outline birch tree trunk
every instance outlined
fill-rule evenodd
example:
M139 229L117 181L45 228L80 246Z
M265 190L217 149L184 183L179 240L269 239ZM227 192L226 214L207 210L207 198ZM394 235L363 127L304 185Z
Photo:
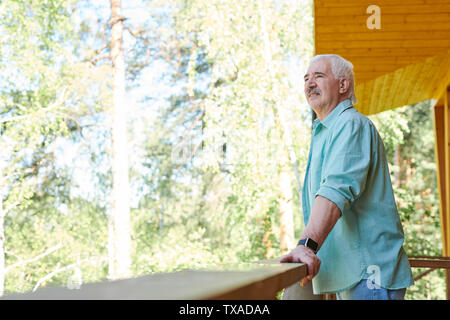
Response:
M110 238L109 246L111 251L109 264L110 272L110 278L115 279L127 278L131 276L131 233L130 220L129 197L128 161L127 126L127 113L125 101L125 66L123 44L123 21L121 5L121 0L110 0L111 8L111 55L113 78L112 134L112 176L113 180L112 195L112 211L110 215L111 223L110 230L114 233Z

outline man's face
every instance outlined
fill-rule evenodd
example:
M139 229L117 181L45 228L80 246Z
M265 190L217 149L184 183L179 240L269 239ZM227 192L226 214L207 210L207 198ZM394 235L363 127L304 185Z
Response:
M335 79L331 69L331 63L326 59L320 59L311 63L305 76L304 91L308 104L315 110L331 106L333 107L337 104L339 97L339 81Z

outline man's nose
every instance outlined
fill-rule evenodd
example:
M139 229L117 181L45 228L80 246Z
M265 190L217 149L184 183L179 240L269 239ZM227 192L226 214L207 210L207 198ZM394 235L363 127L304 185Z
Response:
M309 89L314 88L316 87L316 83L315 83L314 79L310 79L306 80L305 84L305 88Z

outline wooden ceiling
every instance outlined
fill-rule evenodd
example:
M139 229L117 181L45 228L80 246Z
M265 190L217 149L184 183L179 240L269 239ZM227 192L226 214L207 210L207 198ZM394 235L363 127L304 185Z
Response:
M315 54L335 53L352 62L354 66L357 98L359 102L356 107L366 115L430 99L437 99L441 96L450 80L450 0L332 0L314 0L315 26ZM367 8L374 3L380 8L380 29L369 29L367 22L374 12L367 13Z

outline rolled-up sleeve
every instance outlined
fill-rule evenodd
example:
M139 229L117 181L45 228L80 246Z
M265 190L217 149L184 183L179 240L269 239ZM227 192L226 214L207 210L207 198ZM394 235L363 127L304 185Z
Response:
M320 186L315 196L319 195L324 197L336 204L339 208L342 216L345 209L349 207L361 194L364 191L372 157L372 145L371 141L372 131L369 122L353 121L350 120L342 125L333 135L330 140L329 152L324 159Z

